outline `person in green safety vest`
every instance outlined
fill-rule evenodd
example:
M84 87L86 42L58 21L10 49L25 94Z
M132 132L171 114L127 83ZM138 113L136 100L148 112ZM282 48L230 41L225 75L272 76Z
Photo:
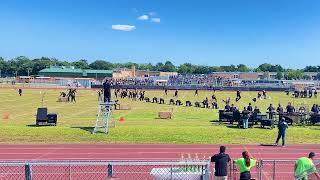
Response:
M296 179L303 180L308 180L308 175L314 173L320 180L320 177L318 173L316 172L316 168L313 163L313 159L315 158L315 154L314 152L310 152L308 156L309 157L302 157L297 160L295 165L294 172Z

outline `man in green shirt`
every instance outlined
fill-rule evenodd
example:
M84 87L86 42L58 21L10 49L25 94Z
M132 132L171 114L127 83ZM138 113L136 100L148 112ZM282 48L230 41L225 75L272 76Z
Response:
M299 158L296 162L295 167L295 175L296 179L303 180L307 180L308 178L308 174L315 172L315 175L319 178L320 178L319 174L316 172L316 168L313 163L313 160L315 156L315 154L314 152L310 152L308 158L306 157Z

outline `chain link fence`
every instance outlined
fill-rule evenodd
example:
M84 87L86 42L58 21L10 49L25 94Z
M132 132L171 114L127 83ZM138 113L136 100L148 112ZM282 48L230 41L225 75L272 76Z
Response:
M0 180L82 180L107 180L105 179L122 180L214 180L214 164L204 160L190 160L186 161L23 161L4 161L0 162ZM252 179L262 180L295 179L294 174L294 170L295 160L260 160L256 167L252 168L251 171ZM233 180L238 180L240 177L240 173L237 167L231 161L228 168L228 179ZM312 171L308 173L309 180L318 179ZM318 172L320 167L320 162L316 160L315 164Z
M177 179L184 180L209 180L209 161L156 161L158 162L150 161L33 161L31 162L0 162L0 180L43 180L94 180L118 179L125 180L155 180L153 179L170 180Z

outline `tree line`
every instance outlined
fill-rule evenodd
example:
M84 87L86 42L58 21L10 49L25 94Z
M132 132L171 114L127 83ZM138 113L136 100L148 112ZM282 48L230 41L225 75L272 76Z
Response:
M303 69L288 69L284 68L280 65L274 65L266 63L262 64L255 68L248 68L245 64L233 65L218 66L196 65L190 63L186 63L176 66L170 61L160 62L155 64L149 63L135 63L131 62L123 63L114 63L104 60L96 60L90 63L87 60L83 59L71 62L67 61L63 61L55 58L42 57L40 58L30 59L24 56L20 56L9 60L6 60L0 57L0 71L1 77L16 76L37 75L39 71L45 68L52 66L74 66L75 68L84 69L109 70L116 68L130 68L133 66L140 70L162 71L169 72L177 72L183 74L208 74L214 72L277 72L277 79L309 79L309 77L304 75L304 72L319 72L317 77L320 81L320 66L307 66Z

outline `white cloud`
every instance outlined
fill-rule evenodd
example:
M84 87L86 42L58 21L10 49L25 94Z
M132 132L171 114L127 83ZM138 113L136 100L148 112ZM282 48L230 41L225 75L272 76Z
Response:
M151 21L156 23L160 23L160 18L151 18Z
M125 31L132 31L136 29L137 28L133 25L122 25L118 24L120 25L112 25L112 29L116 30Z
M149 18L149 16L147 15L142 15L138 17L138 20L148 20Z

